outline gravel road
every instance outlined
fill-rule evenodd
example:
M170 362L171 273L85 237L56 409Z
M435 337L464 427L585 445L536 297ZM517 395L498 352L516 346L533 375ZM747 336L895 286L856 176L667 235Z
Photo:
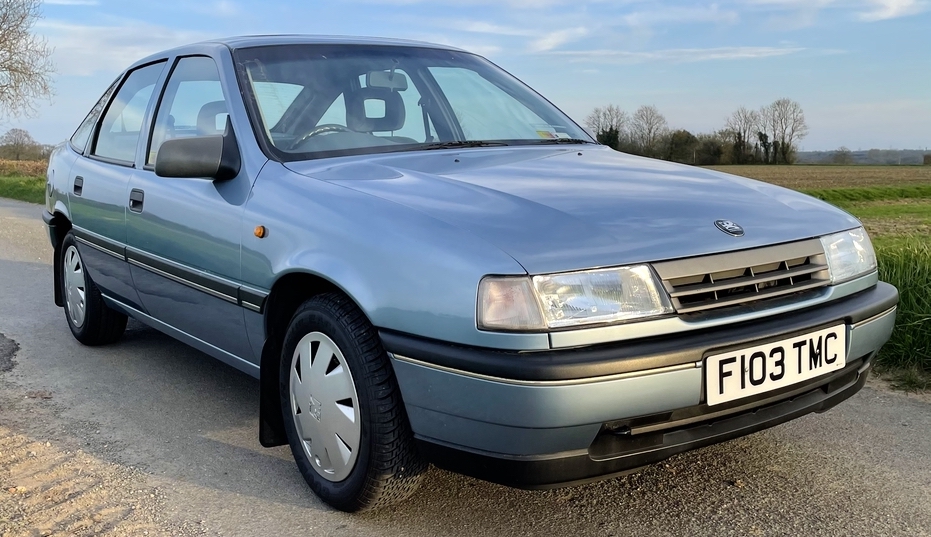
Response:
M931 402L928 397L895 394L876 381L837 408L734 441L678 456L630 476L580 487L541 492L515 490L432 469L422 489L408 502L389 510L352 516L331 510L316 499L303 482L286 448L262 449L257 442L258 382L151 329L132 322L122 342L97 350L83 347L70 336L62 311L52 304L50 250L37 206L0 199L0 403L0 536L41 535L314 535L318 536L617 535L894 535L931 536Z

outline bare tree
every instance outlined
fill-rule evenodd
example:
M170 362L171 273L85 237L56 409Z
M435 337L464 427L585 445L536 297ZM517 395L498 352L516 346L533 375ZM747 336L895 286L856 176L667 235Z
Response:
M597 135L604 133L612 129L616 130L620 133L625 132L629 121L629 118L626 112L617 106L611 104L604 107L596 107L585 120L586 124L593 133Z
M653 155L657 154L659 142L664 136L668 130L666 119L655 106L640 106L632 116L631 125L631 136L633 140L639 147L642 153L646 155Z
M808 134L808 128L803 111L799 103L786 98L782 98L774 102L768 107L766 118L774 144L774 150L784 163L793 163L798 142ZM778 141L778 151L775 148Z
M835 164L848 165L853 163L852 151L844 146L840 146L834 153L832 157L832 162Z
M35 110L34 106L35 100L50 97L52 93L50 79L53 69L50 59L51 49L44 39L33 34L32 29L36 21L41 17L41 0L0 0L0 119L32 114Z
M627 127L629 120L627 113L618 107L612 104L605 107L596 107L584 121L599 142L615 149L620 149L621 143L628 138Z
M734 147L734 157L737 163L743 163L753 156L754 150L754 145L753 140L757 137L758 129L760 122L760 114L756 111L750 110L742 106L727 119L726 126L727 130L732 134Z
M41 147L26 130L15 128L10 130L0 137L0 157L12 160L33 160L40 151Z

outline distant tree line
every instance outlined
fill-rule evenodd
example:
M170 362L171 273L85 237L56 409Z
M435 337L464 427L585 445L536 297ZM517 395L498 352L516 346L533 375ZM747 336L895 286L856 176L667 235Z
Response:
M48 160L54 146L41 144L34 140L26 130L15 128L7 131L4 135L0 136L0 159L9 160L20 160L31 161Z
M810 151L798 152L797 163L803 164L876 165L912 165L931 164L931 156L925 149L882 149L852 150L843 146L835 150L821 151Z
M804 114L799 102L784 98L756 110L741 107L728 117L723 128L714 132L694 134L684 129L670 129L665 118L655 106L641 106L631 115L614 104L595 108L584 122L601 143L623 152L695 165L740 164L790 164L796 161L799 141L809 133Z

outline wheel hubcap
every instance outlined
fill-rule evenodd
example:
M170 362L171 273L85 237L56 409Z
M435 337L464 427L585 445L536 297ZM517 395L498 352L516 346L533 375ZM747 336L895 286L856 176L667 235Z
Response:
M63 257L63 267L65 300L68 316L70 320L76 328L82 328L85 319L86 309L86 283L83 264L76 247L72 245L67 248Z
M361 422L357 395L350 371L343 355L337 345L324 333L312 332L302 338L295 349L290 370L290 388L292 416L304 450L315 470L325 479L335 482L345 479L354 467L361 442Z

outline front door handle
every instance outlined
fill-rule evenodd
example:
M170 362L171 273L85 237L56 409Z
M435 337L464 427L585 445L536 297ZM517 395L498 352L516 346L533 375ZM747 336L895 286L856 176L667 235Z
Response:
M83 192L83 188L84 180L82 176L76 176L74 180L73 189L73 193L77 196L81 196Z
M129 209L134 212L139 213L143 212L144 196L144 191L137 189L133 189L130 194L129 199Z

